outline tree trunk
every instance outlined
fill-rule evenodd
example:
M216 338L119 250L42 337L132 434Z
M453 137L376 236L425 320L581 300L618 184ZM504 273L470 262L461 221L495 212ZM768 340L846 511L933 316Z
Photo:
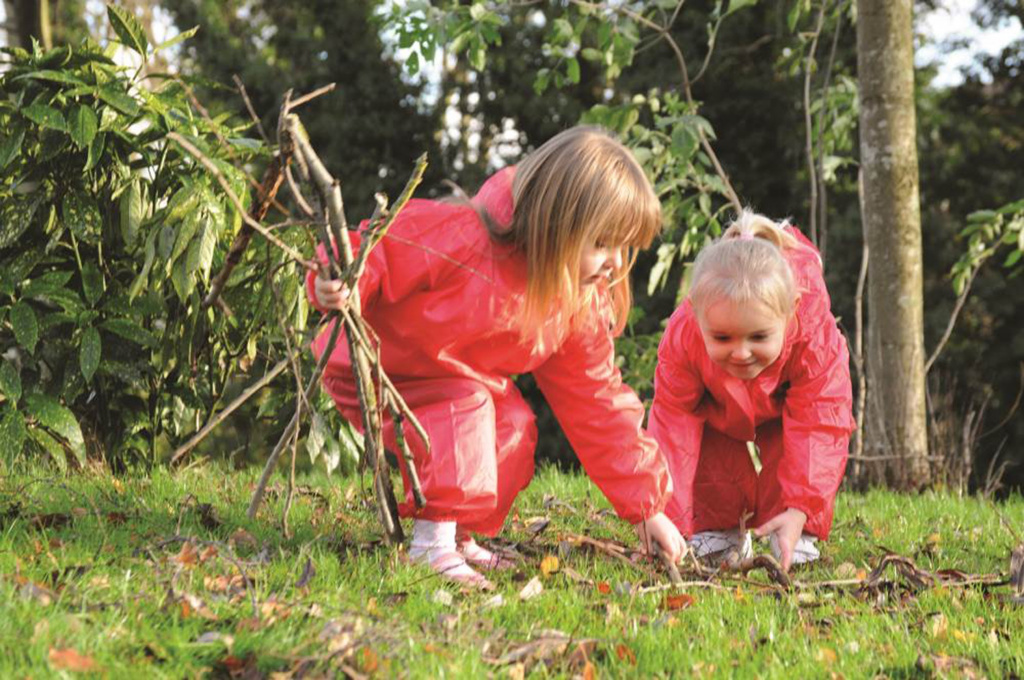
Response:
M7 44L31 50L33 36L37 39L43 47L48 48L52 47L52 38L49 0L4 0L4 8L6 15Z
M925 376L924 371L922 254L914 98L912 0L858 0L857 42L860 107L860 149L864 194L862 206L863 229L871 254L868 283L868 329L867 366L869 398L865 432L866 454L893 457L885 466L888 481L900 489L928 484L930 475L927 452Z

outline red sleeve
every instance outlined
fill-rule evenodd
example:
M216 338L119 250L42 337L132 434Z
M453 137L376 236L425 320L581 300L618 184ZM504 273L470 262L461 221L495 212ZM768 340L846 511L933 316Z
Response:
M642 430L644 411L640 398L623 382L614 361L614 344L607 318L574 332L552 357L534 371L534 376L587 473L608 499L620 517L634 524L663 511L670 495L671 483L664 459L655 441Z
M815 284L808 300L802 300L798 314L802 325L800 344L795 347L790 380L783 410L783 460L779 467L779 479L785 506L803 511L808 517L808 530L826 540L830 526L834 500L846 466L850 435L854 428L852 413L852 391L847 343L830 311L827 294L821 282Z
M693 485L700 453L705 418L695 414L704 394L704 385L693 359L703 348L693 346L693 316L688 303L672 315L659 346L654 398L648 421L649 432L656 440L667 462L672 479L672 497L665 512L685 536L691 536L693 531Z
M379 300L395 302L416 291L432 287L453 268L451 263L460 261L461 254L449 252L467 242L466 233L478 229L478 219L472 208L414 199L403 210L384 238L370 252L358 286L363 310L373 306ZM354 253L358 252L368 221L363 221L358 232L348 232ZM307 272L307 293L312 305L321 311L326 311L317 304L314 291L315 272ZM326 251L322 245L317 248L317 257L322 263L327 264Z

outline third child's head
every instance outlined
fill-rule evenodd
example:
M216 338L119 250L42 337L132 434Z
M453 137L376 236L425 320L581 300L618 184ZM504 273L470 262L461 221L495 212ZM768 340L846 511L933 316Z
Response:
M609 281L617 327L624 325L630 303L628 275L638 251L649 246L662 227L660 203L646 175L629 150L607 132L596 127L575 127L560 133L541 146L518 165L513 182L514 216L510 235L527 257L526 325L529 329L558 312L577 313L597 286Z
M789 323L793 316L799 295L792 271L783 253L784 248L797 247L798 242L779 225L765 217L745 210L717 241L700 252L694 264L689 295L709 357L731 375L745 380L754 378L778 359L782 351Z

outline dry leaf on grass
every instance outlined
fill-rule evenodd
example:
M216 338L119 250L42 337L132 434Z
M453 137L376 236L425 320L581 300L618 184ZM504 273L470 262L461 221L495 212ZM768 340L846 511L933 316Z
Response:
M540 595L544 589L539 577L534 576L519 593L519 597L522 601L526 601Z
M51 648L48 653L48 660L52 667L57 670L63 670L71 672L90 672L99 670L98 666L92 658L81 654L75 650L70 648Z
M693 605L696 599L691 595L683 593L683 594L665 596L664 607L667 611L672 611L685 609Z
M540 566L540 570L543 576L547 577L559 570L559 559L553 555L547 555L542 560Z

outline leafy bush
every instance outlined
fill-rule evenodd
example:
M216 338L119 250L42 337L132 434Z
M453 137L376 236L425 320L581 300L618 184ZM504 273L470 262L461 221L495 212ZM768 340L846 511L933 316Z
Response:
M151 457L162 432L175 437L195 428L230 388L238 365L261 365L260 352L282 341L278 314L292 315L304 328L306 311L298 273L270 252L248 253L224 293L229 304L247 311L244 322L201 307L199 290L205 286L243 219L203 167L165 138L172 130L191 141L214 162L239 196L248 196L245 174L235 167L268 154L260 143L242 137L223 117L212 119L195 115L183 81L152 74L141 78L112 61L113 50L89 42L50 50L6 48L10 68L0 76L0 385L0 451L7 456L46 452L63 468L68 451L82 465L91 449L120 460ZM123 45L147 58L154 50L131 14L112 7L107 11ZM267 284L283 284L280 310Z

